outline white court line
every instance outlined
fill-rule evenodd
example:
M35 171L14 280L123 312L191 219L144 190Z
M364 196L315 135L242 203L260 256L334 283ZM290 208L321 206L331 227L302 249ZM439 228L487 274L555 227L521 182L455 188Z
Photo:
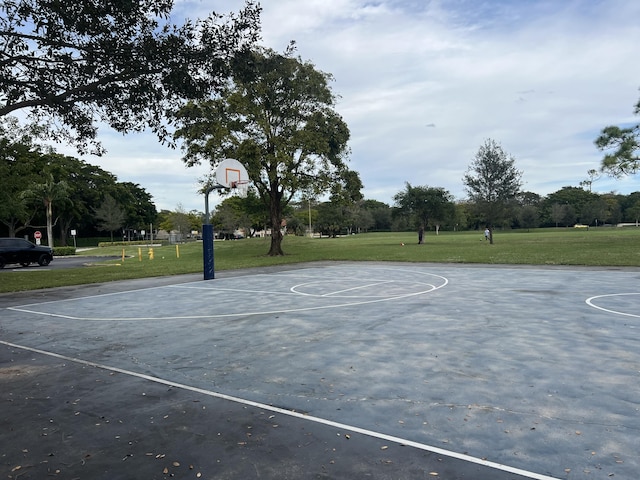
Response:
M243 311L234 313L218 314L174 316L150 317L84 317L31 310L20 307L7 307L7 310L15 311L37 315L75 320L92 321L146 321L169 320L190 320L220 318L225 318L295 313L310 311L332 309L398 300L425 294L431 292L431 290L414 293L406 294L391 297L377 298L373 299L336 304L288 309L280 309L268 311L253 311L255 312ZM41 304L26 305L28 306L37 306ZM238 293L243 291L236 290Z
M105 293L72 298L60 299L28 304L12 307L6 307L10 310L50 304L76 301L90 299L95 298L99 298L118 295L148 291L165 288L173 286L174 285L165 285L163 286L147 287L145 288L114 292Z
M599 310L609 313L625 316L640 318L640 315L630 313L622 312L601 307L593 303L593 300L606 297L625 296L640 295L640 293L619 293L615 294L611 294L594 296L589 298L585 301L588 305Z
M380 281L359 286L341 290L339 290L323 294L324 295L320 295L324 297L334 296L338 296L346 292L354 291L360 289L364 289L393 282L393 281L390 280L386 281ZM298 287L297 285L296 287L292 287L291 291L298 292L293 289Z
M393 281L379 281L381 282L372 283L350 288L323 294L322 296L325 297L334 296L338 296L343 293L373 287L387 283L391 283ZM292 291L294 291L293 289L292 287Z
M135 292L142 292L166 288L196 288L207 289L207 287L195 287L197 286L187 287L187 286L201 283L203 281L194 281L185 283L148 287L130 290L97 294L80 297L53 300L16 306L14 307L7 307L7 309L21 311L19 309L28 307L44 305L56 303L69 302L88 299L128 294ZM280 272L282 273L264 274L256 274L252 277L273 276L285 275L288 272ZM224 280L231 280L238 277L232 277ZM26 310L27 313L38 313ZM265 292L268 293L283 293L281 292ZM219 278L216 282L221 282Z
M430 293L446 286L449 282L446 277L429 273L417 272L426 277L436 277L443 281L441 285L436 285L413 281L411 283L423 285L431 288L426 290L386 297L369 298L365 297L352 297L356 298L366 298L362 300L336 304L265 311L248 311L232 313L219 314L149 317L86 317L38 311L28 308L48 304L52 304L58 301L51 301L6 308L9 310L43 316L73 320L96 321L146 321L169 320L193 320L219 318L227 318L292 313L356 306L382 302L394 301ZM75 301L129 293L129 291L123 291L70 299L59 300L60 302ZM131 291L136 292L170 287L175 288L179 286L186 289L188 284L180 284L178 285L153 287ZM375 269L379 270L385 270L406 272L406 270L398 269ZM231 289L237 293L243 293L243 289ZM302 295L311 295L299 292L295 292ZM353 276L352 280L359 280ZM408 282L406 279L401 282Z
M403 446L407 446L471 463L537 480L561 480L557 478L531 472L444 449L437 447L366 429L281 408L249 400L191 386L136 372L76 358L0 340L0 344L87 366L93 367L142 379L168 386L252 407L344 430L395 443Z
M128 294L134 292L142 292L166 288L176 288L211 289L211 287L201 287L195 285L204 281L194 281L185 283L148 287L137 289L90 295L79 297L53 300L35 303L26 304L13 307L7 307L7 309L17 309L30 307L57 303L68 302L81 300ZM308 274L304 275L300 274L296 274L296 272L308 271L309 269L297 270L273 273L257 273L251 277L286 277L295 276L312 278L316 278L319 276ZM434 276L443 280L444 284L434 288L437 289L448 285L448 279L439 275L430 273L418 272L419 274L427 276ZM381 268L371 267L378 271L382 270L399 271L406 272L406 269L394 268ZM229 281L242 277L229 277L231 278L214 280L216 282ZM236 289L226 289L233 291L241 291ZM281 292L269 292L264 293L283 293ZM213 287L213 289L222 289L219 287ZM203 282L212 282L210 280ZM26 311L30 313L36 312Z
M249 290L233 288L220 288L216 287L196 286L190 286L187 284L181 284L179 285L171 285L168 287L177 289L198 290L208 291L215 292L222 292L245 293L254 294L277 295L281 295L292 296L292 291L278 291L256 290Z
M57 317L73 319L87 319L85 318L53 314L44 312L38 312L28 308L50 304L78 301L111 296L142 292L166 288L196 289L214 291L223 291L256 293L288 295L292 295L290 291L283 292L281 291L257 291L230 289L193 286L189 286L191 283L168 285L116 292L112 292L81 297L53 300L10 307L6 309L28 313L47 315Z

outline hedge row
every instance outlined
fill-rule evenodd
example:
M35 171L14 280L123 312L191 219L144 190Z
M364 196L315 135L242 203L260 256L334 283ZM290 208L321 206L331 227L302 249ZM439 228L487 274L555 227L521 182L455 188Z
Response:
M54 247L53 251L53 255L56 256L72 256L76 254L76 249L77 248L68 246L66 247Z
M145 246L149 245L149 240L142 240L140 241L126 241L102 242L98 243L98 247L106 247L121 246L125 247L130 246ZM158 243L163 244L167 242L154 240L153 242L154 244Z

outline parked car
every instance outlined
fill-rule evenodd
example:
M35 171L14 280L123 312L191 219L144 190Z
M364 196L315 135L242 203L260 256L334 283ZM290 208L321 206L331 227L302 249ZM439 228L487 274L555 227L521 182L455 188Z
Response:
M36 262L41 266L47 266L53 259L53 252L51 247L36 245L22 238L0 238L0 270L7 264L20 264L25 267Z

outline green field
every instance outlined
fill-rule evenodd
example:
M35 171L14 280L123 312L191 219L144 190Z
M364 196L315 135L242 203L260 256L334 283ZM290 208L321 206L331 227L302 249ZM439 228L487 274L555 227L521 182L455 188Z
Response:
M267 257L270 239L261 238L232 241L215 241L215 271L319 261L373 261L554 265L620 266L640 266L640 228L625 228L603 228L581 229L565 228L524 231L495 232L493 246L485 241L481 232L442 232L437 236L432 232L425 236L425 244L417 245L417 233L369 233L337 238L314 238L286 236L283 243L285 257ZM119 259L97 262L82 268L50 270L31 268L0 272L0 293L138 278L203 272L202 243L190 243L181 245L153 247L154 259L150 260L148 247L126 247L122 261L122 247L97 248L82 252L82 256L115 255Z

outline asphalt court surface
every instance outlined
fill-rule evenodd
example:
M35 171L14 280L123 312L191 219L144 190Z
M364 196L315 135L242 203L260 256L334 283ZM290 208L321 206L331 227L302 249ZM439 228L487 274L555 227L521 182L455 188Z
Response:
M195 277L119 283L0 297L0 388L3 406L0 412L0 478L172 478L470 478L474 479L635 478L640 470L640 271L632 269L553 268L371 263L338 263L220 274L216 280L202 281Z

